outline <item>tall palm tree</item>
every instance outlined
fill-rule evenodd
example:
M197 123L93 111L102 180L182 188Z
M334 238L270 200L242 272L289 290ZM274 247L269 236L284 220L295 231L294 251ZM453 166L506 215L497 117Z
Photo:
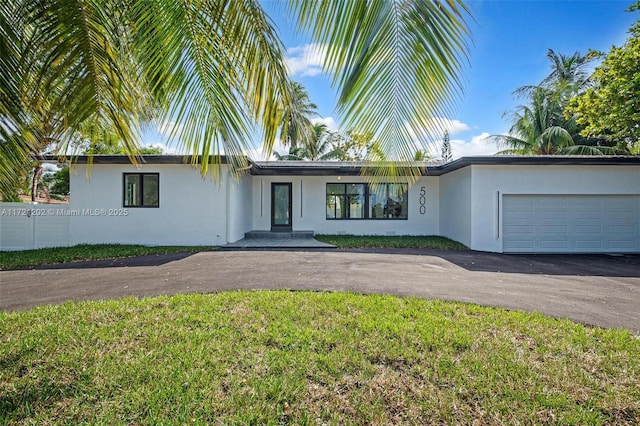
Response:
M508 135L495 135L491 137L496 143L507 148L498 154L533 155L557 155L561 154L574 155L602 155L610 151L608 147L592 146L575 143L579 129L574 117L566 118L563 114L563 107L556 96L548 89L538 86L531 94L531 105L519 105L514 111L510 113L513 122Z
M326 125L317 123L312 126L312 136L305 146L306 158L313 161L319 161L335 159L339 157L339 151L332 145L331 134L328 130Z
M291 105L292 92L284 62L283 47L273 25L256 0L18 0L0 3L0 124L0 182L10 181L13 167L39 151L26 117L24 77L38 68L37 87L65 87L51 100L57 119L67 127L66 135L73 135L89 122L113 130L134 160L141 126L150 120L172 124L172 139L200 163L203 174L224 153L236 171L243 167L253 124L261 127L267 151L271 150L282 122L283 105ZM460 93L459 73L467 52L467 9L462 0L392 0L386 1L344 0L321 2L314 0L291 0L289 8L302 29L308 30L315 41L326 46L325 68L339 89L338 111L347 127L374 134L388 158L411 160L412 136L428 128L430 118L450 109L452 100Z
M505 114L511 116L512 124L508 135L495 135L491 138L506 149L499 154L544 155L572 154L577 155L599 155L615 153L614 147L602 146L601 141L584 138L580 134L580 127L575 116L568 116L565 112L570 99L585 90L589 83L586 67L592 58L577 53L570 56L559 54L549 48L547 57L551 63L551 72L539 85L519 87L514 93L517 97L528 99L529 104L519 106L512 112Z
M333 133L329 132L326 125L317 123L312 125L311 132L311 137L303 146L299 147L290 146L288 154L273 153L277 160L301 160L322 161L335 159L339 158L342 151L334 146L332 137Z
M531 105L520 105L514 111L510 113L513 123L509 131L509 135L497 135L492 137L500 145L508 148L498 153L501 154L540 155L552 155L560 153L564 148L574 145L571 133L557 122L563 120L561 108L547 89L538 86L531 94Z
M283 106L283 113L282 124L280 132L280 138L284 146L290 145L293 148L309 143L313 135L313 126L311 122L311 117L318 115L317 110L317 105L312 103L304 87L298 82L292 81L289 102Z
M272 152L277 161L300 161L306 159L306 152L304 147L294 147L290 146L287 154L281 154L277 151Z
M541 82L541 86L553 88L557 91L562 92L569 92L572 96L585 89L589 81L588 66L593 57L576 52L570 56L556 53L553 49L548 49L547 57L551 63L551 73Z

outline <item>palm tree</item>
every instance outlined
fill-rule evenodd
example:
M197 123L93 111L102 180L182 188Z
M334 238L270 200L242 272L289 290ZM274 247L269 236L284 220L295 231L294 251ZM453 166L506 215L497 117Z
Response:
M113 130L134 161L141 126L151 121L172 124L171 136L180 149L192 154L205 174L211 163L219 164L223 152L235 170L242 170L253 124L262 128L266 150L271 150L282 122L283 106L292 104L292 91L285 67L282 42L257 0L193 0L185 3L171 0L20 0L0 3L0 159L0 182L10 182L13 169L41 150L35 130L29 124L25 93L37 92L22 82L35 82L36 89L61 87L50 101L57 120L65 125L64 135L76 135L86 125ZM326 46L325 69L339 89L338 111L345 126L375 135L388 158L411 160L412 136L428 128L430 118L450 109L452 100L460 93L459 71L468 51L467 9L463 1L391 0L387 1L339 0L329 2L291 1L289 7L302 29L308 30L315 41ZM54 151L64 153L64 143L56 142Z
M313 124L311 130L311 138L307 141L303 147L298 147L290 146L288 154L273 153L277 160L300 160L323 161L340 158L341 149L334 147L332 138L333 134L329 132L326 125L322 124Z
M327 126L323 124L314 124L312 127L312 136L305 146L306 158L313 161L321 161L335 159L339 157L339 151L333 147L331 138L332 134L328 131Z
M305 148L301 147L294 147L290 146L288 153L284 154L280 154L279 152L275 151L273 153L275 157L278 161L300 161L306 159L306 153Z
M520 105L510 114L513 122L508 135L495 135L491 137L498 144L507 148L497 154L534 155L557 155L561 154L574 155L602 155L609 152L607 147L583 145L575 143L579 129L574 117L566 118L563 114L563 107L556 96L548 89L538 86L531 94L531 105Z
M513 123L509 131L509 135L498 135L492 137L498 144L509 148L498 153L500 154L541 155L552 155L560 153L563 149L574 144L573 139L569 131L558 123L563 120L561 107L547 89L538 86L531 94L531 105L520 105L511 114Z
M291 82L290 102L283 107L283 116L280 134L280 138L284 146L288 145L295 149L299 144L304 145L311 141L313 134L312 124L310 118L317 115L317 105L311 102L307 93L303 86L296 82Z
M551 73L538 85L520 87L513 93L517 96L528 100L530 104L518 106L513 112L505 114L511 117L512 124L508 135L493 135L492 139L506 148L498 154L539 155L556 155L560 154L579 155L600 155L614 153L614 148L602 145L600 140L586 139L580 135L580 127L575 117L565 113L570 99L587 88L589 79L585 68L591 59L576 52L571 56L559 54L549 48L547 56L551 63Z
M547 57L551 63L551 73L541 82L541 86L553 88L556 92L567 92L573 96L577 93L582 92L586 87L589 81L589 75L586 69L593 57L582 55L577 52L570 56L556 53L553 49L549 49L547 53Z

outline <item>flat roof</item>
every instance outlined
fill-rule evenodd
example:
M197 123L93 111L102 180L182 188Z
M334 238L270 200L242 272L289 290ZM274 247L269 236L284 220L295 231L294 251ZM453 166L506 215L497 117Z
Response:
M426 176L439 176L472 165L545 165L560 166L575 165L586 166L609 165L617 166L634 165L640 165L640 156L527 156L495 155L493 156L481 156L463 157L447 163L427 162L409 162L393 163L397 168L410 167L416 167L423 168L422 174ZM337 175L348 176L361 174L362 169L376 164L371 162L311 161L255 161L247 160L249 164L248 172L252 175L273 175L290 176L294 175L323 176ZM68 156L67 159L79 164L131 164L130 158L125 155ZM188 155L146 155L137 158L140 164L193 164L193 157ZM55 162L64 157L51 156L43 156L41 160ZM226 156L219 156L220 164L228 164ZM213 158L209 161L214 164Z

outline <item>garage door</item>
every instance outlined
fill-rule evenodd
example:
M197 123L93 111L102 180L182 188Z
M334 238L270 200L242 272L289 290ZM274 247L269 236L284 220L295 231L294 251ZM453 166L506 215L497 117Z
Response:
M510 252L629 252L640 252L640 196L634 195L503 195L503 252Z

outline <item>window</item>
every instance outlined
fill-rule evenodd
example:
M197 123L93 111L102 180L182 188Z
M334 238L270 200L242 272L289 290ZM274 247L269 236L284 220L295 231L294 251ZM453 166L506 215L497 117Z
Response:
M326 187L326 219L407 219L408 201L408 184L379 184L375 185L363 184L341 184L329 183Z
M159 173L124 173L124 194L123 207L159 207Z

